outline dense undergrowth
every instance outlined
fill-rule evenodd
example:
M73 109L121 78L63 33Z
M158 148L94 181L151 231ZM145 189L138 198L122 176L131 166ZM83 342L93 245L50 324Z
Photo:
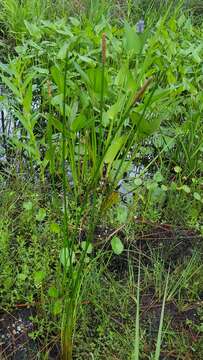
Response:
M202 305L203 295L202 239L203 137L202 116L203 106L202 41L201 2L164 1L160 10L160 1L145 2L117 1L110 5L104 1L84 1L68 2L3 0L1 4L0 108L1 112L0 145L0 275L1 321L0 340L2 356L9 359L134 359L201 359L203 355L202 331L203 319ZM24 325L19 325L19 317L23 317Z

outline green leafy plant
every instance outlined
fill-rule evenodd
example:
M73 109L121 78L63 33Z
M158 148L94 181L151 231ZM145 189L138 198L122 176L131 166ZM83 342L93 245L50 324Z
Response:
M83 23L74 17L53 20L46 14L54 6L40 2L34 11L29 0L22 3L13 0L2 3L3 11L1 18L5 28L16 40L13 53L0 64L0 74L5 93L0 99L2 106L11 114L5 125L12 123L13 135L6 140L14 153L15 162L19 165L18 175L29 174L47 193L46 201L40 203L33 193L23 198L19 233L15 234L18 247L16 251L19 264L16 279L18 297L22 299L25 292L32 303L35 293L39 296L43 305L47 298L51 299L49 310L54 319L60 320L62 358L71 360L81 295L86 274L92 263L96 230L107 214L116 214L116 221L123 225L130 219L141 216L154 222L170 218L169 212L182 224L188 216L191 223L201 230L202 183L201 178L202 129L201 114L201 83L202 29L194 27L191 20L183 14L178 17L180 6L172 13L172 2L163 16L156 21L151 17L146 23L144 32L139 34L131 23L133 4L130 0L127 4L127 18L123 26L117 27L110 22L110 17L103 17L99 1L84 4L90 11L88 20L83 14ZM164 297L155 357L159 358L163 323L163 314L166 297L161 288L163 278L167 280L169 290L168 300L179 292L180 280L174 285L166 275L163 263L158 260L154 264L155 287L159 298ZM135 358L139 358L139 317L140 273L139 267L137 294L135 349ZM110 237L111 249L118 256L125 250L120 235ZM180 278L185 288L190 274L196 271L192 259ZM2 230L2 252L7 258L9 251L7 231ZM3 273L9 272L4 287L9 294L13 274L3 267ZM54 271L50 270L50 251L54 260ZM67 3L63 2L59 11L65 14ZM119 186L124 182L127 176L123 197ZM110 9L104 1L103 6L110 15ZM40 231L46 240L38 241ZM98 21L92 22L97 9ZM47 198L51 201L51 208L46 204ZM32 277L32 287L26 280ZM138 176L135 170L140 167L141 171ZM39 259L43 248L43 262ZM32 243L27 250L27 241ZM41 16L36 20L38 10ZM31 260L35 263L31 269ZM50 275L50 284L46 285Z

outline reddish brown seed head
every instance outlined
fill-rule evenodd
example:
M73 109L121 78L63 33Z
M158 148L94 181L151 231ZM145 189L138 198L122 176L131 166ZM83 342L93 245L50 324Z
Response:
M51 85L50 80L47 81L48 89L48 97L51 97L52 93L51 95Z
M106 35L104 32L102 35L102 64L104 65L106 61Z

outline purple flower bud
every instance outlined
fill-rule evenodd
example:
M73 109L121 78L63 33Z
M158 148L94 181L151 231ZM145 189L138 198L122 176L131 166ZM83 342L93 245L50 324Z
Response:
M145 24L144 25L144 20L138 20L140 21L136 24L137 32L139 33L143 33Z

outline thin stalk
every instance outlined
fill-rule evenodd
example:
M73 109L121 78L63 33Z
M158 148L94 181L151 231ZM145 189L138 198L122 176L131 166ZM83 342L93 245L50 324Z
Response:
M156 349L155 353L154 360L159 360L160 356L161 349L161 345L163 332L163 325L164 315L165 305L167 297L168 284L169 282L170 266L169 268L166 281L164 296L162 304L162 306L160 320L158 333L156 345Z
M6 128L5 123L4 112L3 109L0 113L1 113L1 118L2 132L3 146L5 150L6 158L8 161L7 156L7 148L6 133Z
M63 102L63 108L62 131L62 171L63 193L63 200L64 210L63 215L64 213L63 220L63 245L64 249L68 249L69 262L71 265L72 259L72 253L70 253L70 249L68 246L68 224L67 201L67 189L66 166L66 148L67 144L66 137L66 91L67 69L67 57L66 55L64 74ZM72 327L67 320L70 320L71 312L67 313L66 300L65 300L63 317L62 319L61 332L62 352L62 356L63 360L72 360ZM64 260L65 259L63 278L63 291L65 296L67 296L66 290L67 284L67 257L65 252Z
M137 284L137 288L136 305L136 316L135 337L134 350L132 356L132 360L139 360L139 352L140 334L139 336L140 328L139 320L140 302L140 277L141 259L141 250L140 248L139 255L138 274Z

